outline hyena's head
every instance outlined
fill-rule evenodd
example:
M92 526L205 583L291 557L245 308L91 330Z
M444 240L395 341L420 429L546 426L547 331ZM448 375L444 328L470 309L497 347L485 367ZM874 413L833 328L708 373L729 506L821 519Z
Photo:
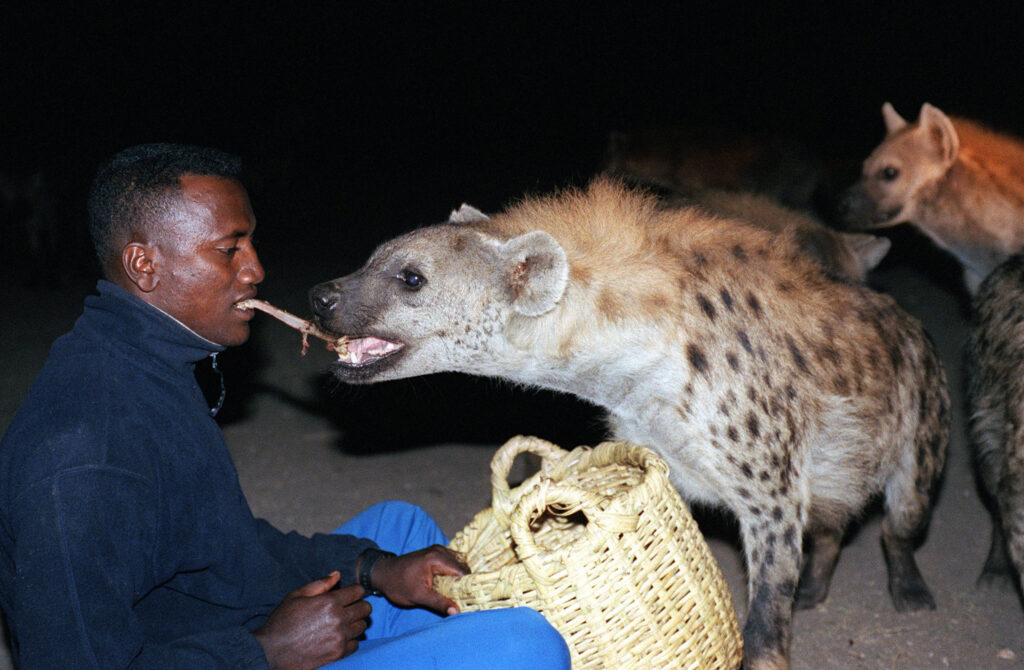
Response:
M505 240L487 232L485 216L465 207L453 213L451 222L422 228L382 244L359 271L312 287L308 297L317 322L324 330L349 337L347 356L340 355L333 372L345 382L369 383L446 371L481 372L503 336L504 324L513 315L538 316L555 308L568 283L568 265L565 252L550 234L536 230ZM470 221L477 214L482 220Z
M959 149L959 138L951 120L942 111L927 103L923 104L917 122L909 123L900 116L889 102L883 105L882 112L887 132L885 139L864 161L860 179L845 193L840 206L842 218L851 229L867 229L887 227L912 220L917 206L934 193L932 188L947 172L955 160Z

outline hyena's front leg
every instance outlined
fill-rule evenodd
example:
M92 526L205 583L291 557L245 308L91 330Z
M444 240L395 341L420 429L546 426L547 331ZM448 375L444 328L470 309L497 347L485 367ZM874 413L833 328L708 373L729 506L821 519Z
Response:
M789 666L789 652L794 594L799 573L802 532L801 524L797 520L796 508L773 499L762 507L752 506L750 510L759 509L758 514L746 515L740 519L741 532L746 553L748 570L748 612L743 631L744 651L744 669L749 670L787 670Z

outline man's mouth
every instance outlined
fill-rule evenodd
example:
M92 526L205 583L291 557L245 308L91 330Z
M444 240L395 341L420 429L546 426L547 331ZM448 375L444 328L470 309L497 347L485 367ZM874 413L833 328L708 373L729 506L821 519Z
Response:
M249 304L255 296L255 293L245 298L238 300L233 303L233 309L241 313L250 319L254 315L255 311L253 307Z
M361 367L369 365L393 355L405 347L403 343L370 336L349 337L346 349L337 351L339 364L348 367Z

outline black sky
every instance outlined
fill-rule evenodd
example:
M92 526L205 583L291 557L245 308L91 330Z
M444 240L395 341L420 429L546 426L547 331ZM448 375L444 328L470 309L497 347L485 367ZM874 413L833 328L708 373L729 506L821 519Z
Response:
M597 167L608 131L654 125L702 123L795 136L823 154L863 154L882 136L879 106L888 99L910 118L924 101L1019 133L1024 125L1024 57L1019 38L1024 27L1024 3L850 3L854 8L831 3L545 3L473 3L183 3L7 4L0 11L3 34L0 167L10 172L51 165L74 203L99 160L130 144L157 140L210 144L241 153L261 179L285 182L260 204L265 216L323 222L379 241L378 228L401 227L435 219L466 198L492 209L521 194L585 179Z

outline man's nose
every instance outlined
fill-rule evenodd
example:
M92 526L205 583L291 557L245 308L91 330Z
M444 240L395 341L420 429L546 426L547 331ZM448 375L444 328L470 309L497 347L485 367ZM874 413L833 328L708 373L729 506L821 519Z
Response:
M265 271L254 248L247 257L239 273L239 277L242 282L249 284L259 284L265 277Z

